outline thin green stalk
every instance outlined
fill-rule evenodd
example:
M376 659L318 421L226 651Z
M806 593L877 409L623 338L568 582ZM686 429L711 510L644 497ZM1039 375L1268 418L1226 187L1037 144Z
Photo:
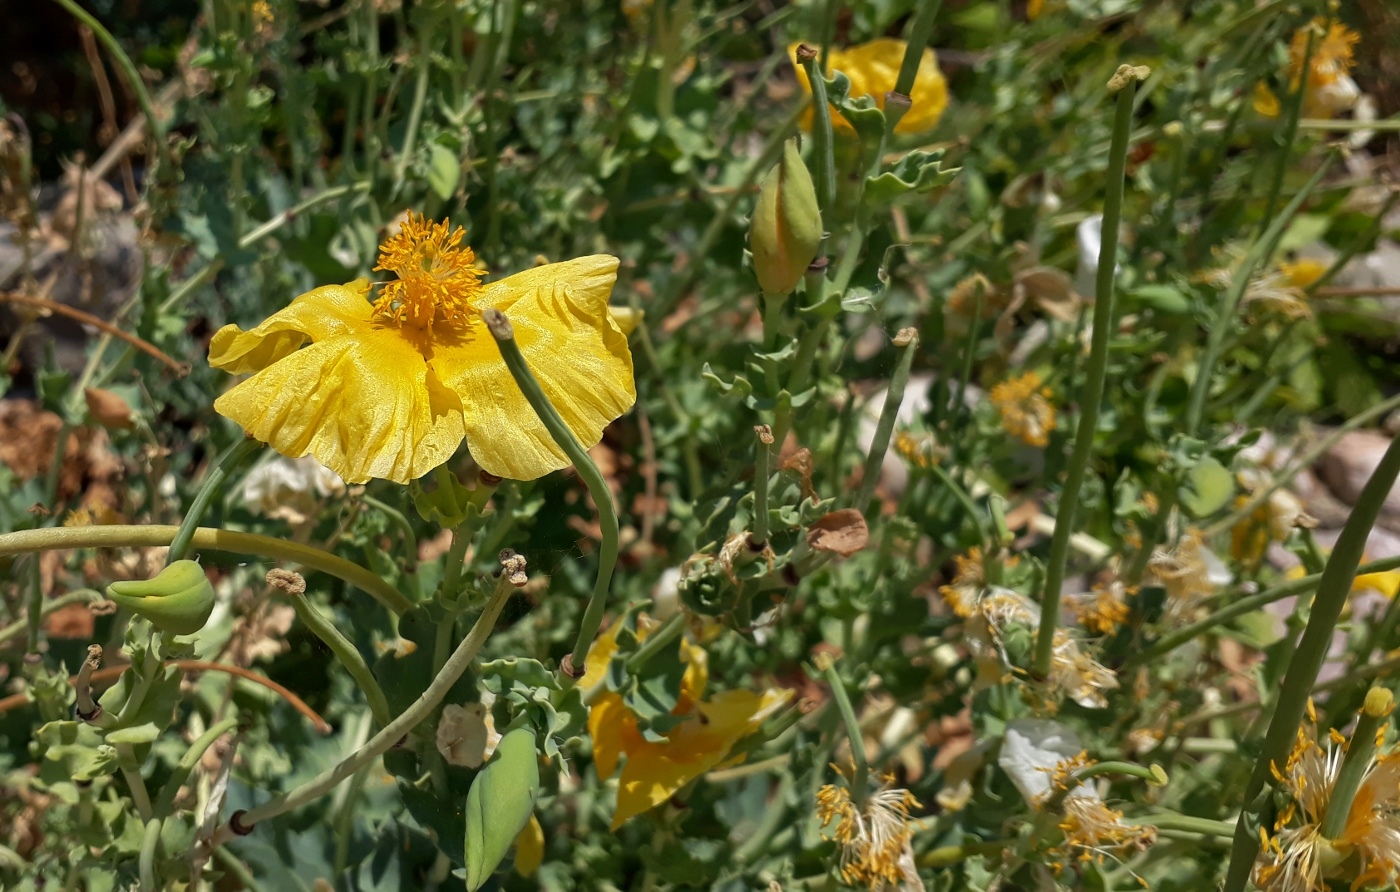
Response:
M361 497L363 502L386 515L399 530L403 541L405 571L411 574L416 572L418 544L416 535L411 524L403 512L380 500L366 494Z
M968 514L979 533L980 539L984 547L989 546L993 539L982 516L968 491L938 463L934 461L927 469L931 475L938 479Z
M194 741L180 760L163 787L154 808L154 819L160 822L173 813L176 796L207 750L222 735L236 728L239 724L239 719L230 717L214 724Z
M1074 530L1080 490L1085 479L1097 429L1106 378L1109 340L1113 323L1115 276L1124 185L1124 175L1137 77L1128 66L1122 66L1111 84L1119 83L1109 156L1102 230L1102 244L1098 261L1090 354L1086 366L1084 387L1079 399L1080 415L1072 452L1061 494L1047 565L1033 669L1036 678L1048 677L1053 648L1054 633L1059 621L1059 607L1068 554L1069 539Z
M769 503L768 494L771 471L771 446L774 440L773 431L764 424L755 428L757 442L754 477L754 511L752 540L754 547L761 549L767 543L769 535ZM4 634L0 634L1 641Z
M918 5L906 35L907 46L896 81L895 92L910 96L914 84L923 54L929 43L932 33L933 27L940 5L940 0L922 0Z
M1271 255L1289 222L1330 168L1334 156L1329 155L1279 215L1273 219L1268 228L1253 244L1239 267L1233 273L1230 287L1208 332L1206 349L1199 364L1190 394L1185 429L1186 436L1194 436L1202 423L1215 367L1221 357L1226 337L1233 328L1239 304L1255 270Z
M1282 683L1274 712L1242 801L1253 804L1268 780L1273 764L1283 764L1300 724L1318 672L1324 660L1340 613L1345 605L1370 532L1390 490L1400 473L1400 437L1392 441L1361 493L1322 572L1309 620ZM1260 843L1243 815L1237 825L1224 892L1241 892L1248 880Z
M447 555L440 590L442 597L451 599L457 596L464 565L466 553L489 515L487 509L490 501L496 490L496 484L487 483L485 479L480 479L468 502L468 516L453 532L453 539Z
M276 215L248 232L240 238L238 243L241 248L249 248L313 208L330 201L353 194L368 192L371 186L370 181L366 180L328 188L309 197ZM167 309L166 304L162 304L162 311Z
M198 525L213 499L221 490L228 477L239 465L263 446L263 442L250 438L246 438L226 453L206 477L181 523L167 555L167 565L185 558L189 551L191 540Z
M832 205L836 192L836 179L833 131L830 105L827 100L823 74L817 58L817 51L803 43L797 51L811 88L813 116L812 134L814 159L817 167L815 181L818 204L825 217L833 211Z
M1261 220L1266 228L1272 220L1282 188L1285 174L1288 168L1293 146L1296 140L1303 101L1306 94L1316 42L1316 35L1313 27L1308 27L1305 51L1298 88L1289 98L1284 125L1284 133L1278 163L1275 169L1266 202L1265 210Z
M49 507L54 513L58 513L57 497L59 480L67 449L67 445L72 428L72 424L65 419L60 428L55 441L55 449L48 468L45 483L45 500L43 504Z
M588 650L601 624L609 587L619 551L619 525L611 490L594 462L544 394L515 341L513 328L504 313L488 308L483 313L483 318L496 341L509 371L551 436L568 457L591 494L598 510L601 535L598 570L593 592L584 614L568 668L581 674Z
M1321 277L1305 289L1306 294L1310 296L1316 293L1318 289L1329 283L1351 260L1365 246L1373 243L1388 219L1390 212L1400 200L1400 190L1393 190L1372 219L1366 230L1354 239L1337 255Z
M419 68L402 145L396 164L391 196L397 196L403 186L408 168L412 158L427 96L432 64L432 54L422 44L427 34L426 30L419 33L419 45L416 59Z
M1252 516L1256 510L1266 503L1272 494L1287 484L1302 470L1313 466L1320 457L1329 451L1349 433L1400 408L1400 393L1352 417L1296 458L1282 471L1272 476L1268 484L1254 491L1248 500L1223 519L1213 524L1202 533L1205 538L1210 538L1231 529L1236 525Z
M1187 643L1200 635L1226 623L1238 616L1245 615L1284 598L1307 592L1319 584L1323 574L1314 574L1290 581L1263 591L1232 600L1225 606L1202 619L1181 628L1163 637L1146 649L1129 655L1122 666L1122 671L1146 664ZM1370 562L1357 568L1357 574L1377 573L1400 568L1400 556Z
M387 608L400 615L412 609L413 603L378 576L362 567L329 552L283 539L221 529L197 528L191 542L195 548L295 562L336 577L363 590ZM0 556L58 549L131 547L152 547L171 544L178 530L174 525L97 525L82 527L60 527L18 531L0 535Z
M311 632L327 646L365 694L366 700L376 723L381 727L387 726L392 717L386 696L370 668L357 648L335 627L334 623L309 602L304 594L288 594L298 616Z
M103 600L103 596L97 591L90 589L79 589L42 603L38 615L39 621L57 611L74 604ZM22 636L27 630L31 622L30 616L25 617L10 625L0 629L0 646L12 639Z
M1170 813L1129 817L1124 819L1128 824L1136 826L1150 826L1165 830L1173 830L1197 833L1210 836L1229 837L1234 831L1234 825L1230 822Z
M164 126L156 113L155 108L145 84L133 62L115 38L98 20L72 0L54 0L61 6L92 31L121 70L144 115L161 166L168 174L171 170L169 148L166 143Z
M236 823L241 830L247 830L260 822L292 810L325 794L398 743L435 709L470 665L492 631L502 609L515 589L508 573L503 573L490 599L468 634L458 646L440 672L412 705L369 740L367 744L337 764L291 791L237 816ZM221 845L236 835L233 819L213 837L211 845Z
M1166 773L1158 766L1145 766L1134 763L1119 761L1105 761L1092 763L1070 774L1063 784L1056 784L1055 792L1043 803L1042 810L1049 813L1057 813L1070 793L1081 784L1093 778L1112 774L1142 779L1159 786L1166 784Z
M842 679L833 659L823 654L824 665L820 666L830 687L849 741L852 762L854 769L850 782L850 794L858 809L862 806L867 796L868 767L864 746L862 731Z
M916 329L908 328L898 332L894 342L902 351L888 387L882 409L865 463L860 487L852 506L863 513L867 510L880 476L880 471L889 445L911 371L913 359L917 351L919 340Z
M1375 687L1368 692L1331 792L1320 829L1322 836L1329 840L1335 840L1342 836L1353 801L1368 770L1377 744L1377 733L1387 721L1394 704L1393 694L1385 688Z
M678 611L670 617L658 628L650 633L638 648L628 659L626 665L629 672L635 674L644 667L647 662L679 638L686 626L686 615L684 611Z
M784 773L762 818L744 842L734 851L734 859L741 864L747 864L765 851L773 837L782 826L788 811L788 800L792 793L794 784L791 774Z

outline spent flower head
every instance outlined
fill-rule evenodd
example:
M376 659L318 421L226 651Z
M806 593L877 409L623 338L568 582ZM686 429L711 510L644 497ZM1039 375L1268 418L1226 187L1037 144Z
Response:
M817 793L817 816L823 826L823 837L837 841L841 848L839 867L842 879L849 885L866 887L874 892L897 890L904 892L922 892L924 886L914 863L909 812L921 804L907 789L893 788L893 777L886 776L878 790L865 796L863 805L856 804L847 785L825 785Z

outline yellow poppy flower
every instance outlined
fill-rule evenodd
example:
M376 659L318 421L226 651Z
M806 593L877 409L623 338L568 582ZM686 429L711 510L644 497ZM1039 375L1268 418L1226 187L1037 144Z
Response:
M829 77L834 69L842 72L851 80L850 97L870 96L879 108L884 109L886 93L894 90L907 45L906 41L890 38L881 38L844 50L833 47L829 52L825 74ZM927 47L923 52L910 95L912 106L895 127L895 133L918 134L932 129L938 122L949 101L946 81L938 67L934 51ZM810 95L811 89L805 70L797 61L796 52L799 43L789 46L789 53L803 89ZM832 124L835 131L854 134L852 126L833 109ZM810 131L812 112L808 109L803 118L802 126Z
M311 455L352 484L378 477L406 484L449 459L465 437L474 458L488 474L527 481L570 464L515 383L479 314L488 307L504 311L514 326L517 341L540 384L565 422L586 447L598 443L604 427L635 403L633 367L625 336L607 310L619 260L604 254L539 266L494 282L481 283L472 250L459 244L465 232L411 214L399 233L383 242L377 269L397 273L371 302L372 285L365 279L311 290L248 332L230 324L215 334L210 347L210 365L237 374L253 374L215 401L215 409L288 457Z
M771 689L761 694L740 690L722 692L707 700L701 700L708 682L707 655L703 649L683 640L680 645L686 668L681 685L681 693L673 714L688 717L658 742L648 741L643 735L634 716L617 693L605 690L591 703L588 722L596 769L600 778L611 777L625 755L612 827L614 831L629 819L664 802L697 777L722 763L735 743L757 730L761 723L790 698L792 691ZM585 691L601 682L615 650L618 623L591 647L581 685ZM646 627L639 627L639 635L645 637Z

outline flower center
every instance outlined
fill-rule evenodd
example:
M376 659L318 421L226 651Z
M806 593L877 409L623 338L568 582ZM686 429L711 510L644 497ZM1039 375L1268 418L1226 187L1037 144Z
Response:
M462 228L450 229L448 222L434 223L419 215L410 213L400 230L381 244L378 263L374 269L394 272L398 278L383 285L373 310L378 321L427 330L441 321L456 327L465 326L474 310L472 300L480 288L479 274L474 266L475 256L471 249L460 244L465 234Z

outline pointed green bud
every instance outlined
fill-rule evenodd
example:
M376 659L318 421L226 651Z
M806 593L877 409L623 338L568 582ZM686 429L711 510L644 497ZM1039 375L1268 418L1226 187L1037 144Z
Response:
M466 810L465 857L465 879L468 892L475 892L487 882L531 817L540 781L534 729L523 726L507 732L498 745L492 758L474 780L468 794Z
M750 229L750 244L755 272L764 294L787 294L795 288L816 256L822 240L823 226L812 179L800 156L795 137L786 143L781 161L770 171L762 182Z
M193 634L203 628L211 613L215 602L215 593L202 567L194 560L180 560L172 563L151 579L112 582L108 587L107 594L111 600L148 620L160 630L178 635Z

